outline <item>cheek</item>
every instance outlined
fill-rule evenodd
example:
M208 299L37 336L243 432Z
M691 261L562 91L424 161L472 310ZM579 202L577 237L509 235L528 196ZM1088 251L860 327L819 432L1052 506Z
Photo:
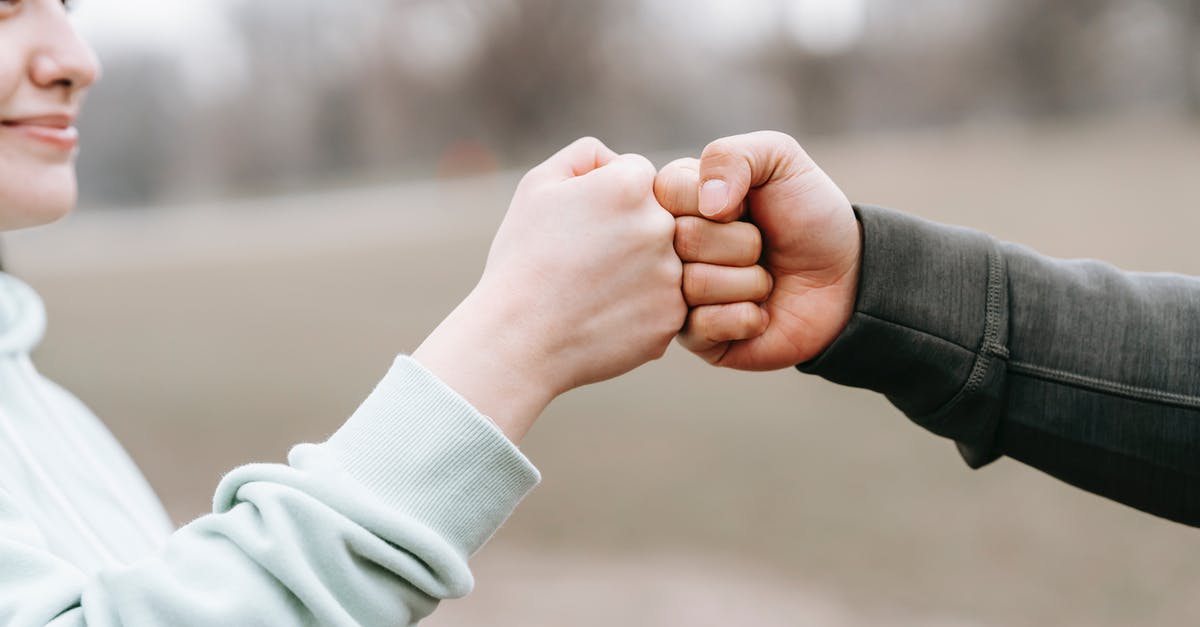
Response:
M8 34L0 29L0 112L11 109L12 101L23 77L22 66L18 61L23 57L21 51L3 42Z

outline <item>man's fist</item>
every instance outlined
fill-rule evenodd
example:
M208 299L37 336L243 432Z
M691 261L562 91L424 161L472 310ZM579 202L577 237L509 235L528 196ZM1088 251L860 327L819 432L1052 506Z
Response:
M654 191L660 203L677 218L675 248L684 264L683 294L691 308L679 342L712 364L744 370L772 370L814 359L841 333L851 317L856 295L861 247L860 229L848 199L792 138L778 132L758 132L715 140L705 148L700 159L681 159L667 165L657 176Z

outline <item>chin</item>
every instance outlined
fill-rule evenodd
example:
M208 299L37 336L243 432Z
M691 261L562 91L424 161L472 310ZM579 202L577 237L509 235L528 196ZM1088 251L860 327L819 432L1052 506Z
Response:
M21 172L12 170L0 171L0 231L8 231L38 226L54 222L69 214L75 206L77 198L77 185L73 162L49 166L43 165L31 171Z

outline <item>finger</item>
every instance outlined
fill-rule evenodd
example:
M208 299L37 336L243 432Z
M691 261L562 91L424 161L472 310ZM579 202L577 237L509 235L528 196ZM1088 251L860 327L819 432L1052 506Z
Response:
M753 303L764 301L770 295L773 285L773 279L762 266L731 267L701 263L688 263L683 265L682 289L685 300L690 307L746 301Z
M717 221L726 222L738 219L742 210L742 202L750 189L763 186L778 178L801 174L815 165L795 140L786 134L770 131L761 131L753 133L723 138L710 143L704 150L699 163L700 189L698 196L698 210L701 215Z
M657 174L654 184L654 192L659 203L675 216L700 216L698 208L699 174L699 160L694 158L685 158L675 160L668 164Z
M657 170L647 158L638 154L629 153L616 156L604 165L577 177L572 183L588 188L587 193L619 199L629 204L635 204L644 199L648 201L652 193L654 180Z
M733 266L738 267L755 265L761 256L762 250L762 237L758 228L750 223L744 222L719 223L707 219L690 216L676 217L675 240L675 251L683 262L700 262L725 266Z
M684 327L678 336L678 343L711 363L718 361L728 347L728 342L756 338L764 332L768 323L768 316L761 306L754 303L742 302L738 303L703 306L691 310Z
M595 137L583 137L566 146L527 173L525 178L545 182L558 182L583 175L606 165L616 159L618 155Z

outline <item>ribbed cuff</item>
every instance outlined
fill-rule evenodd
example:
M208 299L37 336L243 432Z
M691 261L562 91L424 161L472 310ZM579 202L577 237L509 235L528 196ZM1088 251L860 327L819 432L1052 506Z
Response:
M378 385L346 423L322 446L330 449L345 470L388 505L418 519L470 555L479 549L507 518L523 497L541 480L537 469L486 416L482 415L452 389L410 357L400 355Z
M854 313L846 329L822 355L796 367L838 383L880 392L915 422L940 435L956 440L966 461L974 467L995 459L993 451L1005 371L1008 313L1006 277L1003 258L995 241L983 233L933 223L894 211L868 206L854 207L863 228L863 249L859 288Z

